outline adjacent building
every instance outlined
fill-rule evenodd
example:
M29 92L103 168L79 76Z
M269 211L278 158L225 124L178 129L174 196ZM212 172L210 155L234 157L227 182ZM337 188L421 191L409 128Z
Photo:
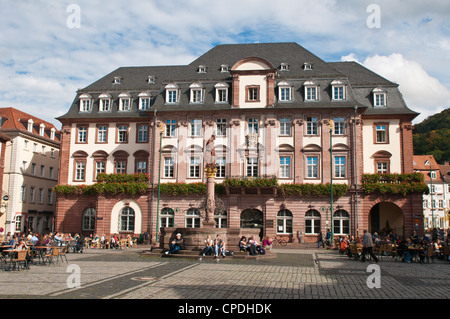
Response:
M2 155L0 165L3 171L2 178L2 206L0 224L4 231L2 234L26 232L30 230L34 232L47 233L53 230L53 221L56 204L56 195L53 191L53 187L57 184L59 171L59 151L60 147L59 132L54 125L48 122L14 108L0 108L0 138L4 137L5 142L2 142Z
M58 118L61 123L61 161L59 181L61 185L88 185L96 183L97 174L147 173L150 178L150 192L138 195L117 194L83 195L65 194L58 197L55 229L65 232L139 234L147 232L154 238L157 227L201 227L203 197L189 194L175 196L163 193L157 201L157 187L159 183L203 183L207 180L204 172L206 143L214 134L215 158L217 167L216 184L231 178L244 179L275 178L278 184L348 185L349 191L334 200L331 212L330 196L280 194L275 187L267 189L244 187L237 189L227 187L219 197L224 209L215 214L216 227L233 229L244 236L253 233L282 236L292 241L315 241L318 233L330 228L332 218L334 235L362 233L362 229L379 230L388 223L398 234L409 234L414 229L421 231L422 220L417 224L417 216L422 214L421 194L397 195L366 194L361 188L363 173L413 173L412 127L411 122L418 114L407 107L396 84L353 62L326 62L296 43L218 45L188 65L174 66L121 67L77 92L74 101L66 114Z
M429 186L429 194L423 194L423 202L424 226L426 229L439 228L448 228L449 226L448 214L450 206L450 164L441 165L437 163L433 155L414 155L414 170L423 174L425 183Z

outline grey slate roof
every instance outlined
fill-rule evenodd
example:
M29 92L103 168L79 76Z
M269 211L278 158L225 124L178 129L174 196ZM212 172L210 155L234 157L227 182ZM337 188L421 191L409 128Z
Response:
M187 65L171 66L121 67L77 92L76 96L68 112L58 119L74 119L103 117L110 118L124 117L128 118L149 116L146 112L137 111L139 102L138 94L142 92L149 92L152 96L151 106L150 110L167 111L196 110L212 110L231 109L231 105L227 103L215 103L214 90L214 85L219 82L227 82L230 87L229 92L231 101L231 77L229 72L221 72L220 65L228 65L230 69L236 62L249 57L257 57L266 60L277 70L275 84L283 80L289 81L293 86L293 102L275 102L274 108L304 109L321 107L346 108L356 105L361 108L367 108L366 114L408 114L414 116L418 115L407 107L398 89L398 85L385 79L355 62L326 62L302 47L296 43L264 43L262 44L238 44L218 45ZM320 102L305 102L303 83L312 78L320 84ZM337 79L345 80L348 85L347 99L343 101L331 101L331 82ZM205 99L203 104L189 104L189 85L197 82L202 83L205 88ZM384 87L388 93L388 108L373 108L372 90L377 87ZM165 86L169 83L176 83L180 88L180 99L177 105L165 105ZM118 95L126 91L132 95L132 112L118 112ZM94 98L94 103L91 113L79 113L79 96L84 93L88 93ZM112 97L112 111L98 113L99 103L98 96L102 93L109 93ZM279 70L281 63L287 63L289 67L288 72ZM304 63L312 64L312 70L303 70ZM200 65L206 66L206 73L197 72ZM148 76L155 76L155 83L147 83ZM114 84L114 77L120 77L120 84Z

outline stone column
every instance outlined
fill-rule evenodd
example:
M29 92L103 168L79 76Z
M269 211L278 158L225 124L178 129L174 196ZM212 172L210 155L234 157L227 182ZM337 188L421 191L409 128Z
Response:
M207 196L206 211L205 218L203 222L203 227L214 228L215 226L214 216L215 206L215 179L217 168L211 165L212 166L206 166L205 170L207 181L206 180L207 190Z

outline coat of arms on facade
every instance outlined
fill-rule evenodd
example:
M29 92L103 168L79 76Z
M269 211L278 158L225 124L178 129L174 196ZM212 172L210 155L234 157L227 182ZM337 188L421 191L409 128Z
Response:
M258 143L258 134L254 132L247 134L247 144L248 148L256 148Z

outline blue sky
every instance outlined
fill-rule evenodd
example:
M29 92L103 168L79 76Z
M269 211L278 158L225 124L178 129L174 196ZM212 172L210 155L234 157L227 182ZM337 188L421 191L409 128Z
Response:
M326 61L356 61L392 81L397 83L409 107L420 113L417 122L450 106L450 0L422 1L400 0L396 1L332 0L317 1L287 0L272 1L262 0L231 0L227 1L201 0L144 1L128 0L91 1L37 0L0 0L0 84L0 107L12 106L61 126L55 118L65 113L74 99L77 89L85 87L118 67L125 66L187 64L217 44L265 42L296 42Z

